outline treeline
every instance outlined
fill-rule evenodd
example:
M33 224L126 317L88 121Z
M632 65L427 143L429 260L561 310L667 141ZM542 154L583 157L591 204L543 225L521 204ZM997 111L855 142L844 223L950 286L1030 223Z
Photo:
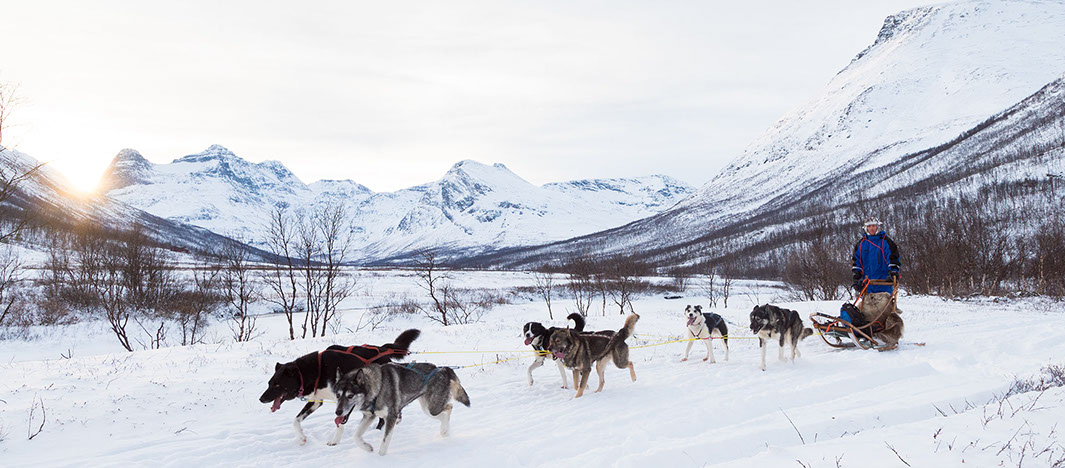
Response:
M979 295L1043 295L1059 298L1065 297L1065 202L1047 195L1057 193L1060 188L1047 186L1052 182L1023 181L992 184L974 193L962 193L920 200L860 201L835 214L814 218L799 232L788 233L794 239L775 249L765 249L757 255L742 256L742 251L723 256L719 261L736 264L763 277L778 277L790 284L806 299L836 299L845 295L851 280L849 273L853 246L859 239L862 219L874 215L881 218L888 233L899 245L902 259L902 284L910 292L953 297Z
M71 232L54 233L42 271L35 281L37 287L28 287L19 292L28 305L15 320L24 324L53 324L74 322L82 318L103 318L124 350L155 349L173 344L195 344L204 342L206 322L213 313L226 319L235 341L247 341L258 334L248 307L258 299L258 288L252 274L247 247L237 243L229 243L212 252L203 254L186 275L176 263L175 254L153 242L138 225L129 230L117 231L94 225L85 225Z
M278 208L272 221L266 243L282 259L279 265L264 265L245 242L229 241L194 252L182 252L193 264L178 264L178 252L153 240L140 225L127 230L107 228L96 223L85 223L50 233L41 272L33 276L10 245L0 250L0 324L19 331L29 326L72 323L84 318L103 318L124 350L153 349L176 344L186 345L205 342L207 324L212 316L226 324L233 341L248 341L262 334L256 323L255 304L263 300L287 318L289 339L322 336L340 331L338 305L355 290L356 278L342 270L350 239L342 205L326 205L307 212L290 213Z

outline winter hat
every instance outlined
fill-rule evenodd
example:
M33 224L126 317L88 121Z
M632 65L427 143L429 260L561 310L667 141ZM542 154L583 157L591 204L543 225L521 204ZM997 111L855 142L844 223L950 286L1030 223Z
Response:
M877 226L881 225L881 222L875 217L871 217L866 220L863 227L867 227L871 225L877 225Z

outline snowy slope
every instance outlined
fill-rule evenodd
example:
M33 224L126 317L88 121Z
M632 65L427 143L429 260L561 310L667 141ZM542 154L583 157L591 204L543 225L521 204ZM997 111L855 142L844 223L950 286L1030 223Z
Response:
M1047 150L1063 138L1061 78L1065 68L1065 2L1020 1L1010 2L964 1L904 11L887 19L874 44L861 53L814 98L780 120L711 181L671 209L622 227L565 242L470 260L473 265L529 266L542 260L594 251L642 255L660 264L693 263L710 253L742 249L775 233L790 232L795 240L811 217L843 211L857 200L908 192L911 199L890 201L908 204L952 193L970 193L990 183L1030 178L1035 182L1059 173L1065 154Z
M626 371L607 368L605 391L573 400L573 391L560 389L558 373L550 364L534 371L535 385L524 382L530 358L457 370L473 404L453 410L451 438L438 437L438 423L413 406L405 410L387 457L365 452L355 446L350 428L336 448L324 445L334 432L331 402L303 422L309 443L297 446L290 423L301 403L287 401L276 414L257 401L274 366L332 343L386 343L410 325L423 329L414 351L523 350L519 327L527 320L547 321L543 303L506 305L490 313L482 324L441 328L419 317L399 319L378 330L314 340L286 341L278 315L262 319L271 333L260 341L243 344L224 343L129 353L95 354L87 341L108 339L103 323L95 336L80 331L75 345L51 334L32 342L0 342L0 428L8 433L0 448L5 466L286 466L290 465L575 467L580 466L800 466L860 466L876 467L919 466L1019 466L1050 466L1065 455L1058 431L1065 416L1065 390L1017 395L1002 403L992 402L1017 378L1033 377L1046 364L1061 364L1065 343L1062 328L1044 326L1062 318L1060 303L983 301L949 302L927 297L903 298L907 335L901 350L883 353L830 349L814 336L801 343L802 357L795 363L778 362L772 349L766 372L759 371L757 340L733 339L727 363L717 342L718 364L702 363L703 347L693 348L693 361L680 362L684 343L631 349L638 380L630 383ZM634 307L642 314L633 345L658 343L683 332L682 302L640 297ZM520 353L414 355L416 360L460 366L485 363ZM529 283L509 274L462 274L461 284L497 287ZM26 441L27 418L34 399L45 403L49 420L38 438ZM715 309L728 320L735 336L742 336L750 304L739 299L728 309ZM838 303L785 303L803 314L838 309ZM589 329L617 328L621 316L589 317ZM743 281L736 286L768 301L771 291ZM370 430L366 440L376 448L382 433ZM73 359L58 359L73 346ZM393 290L374 282L375 291ZM384 281L402 282L402 274ZM357 299L347 306L366 306Z
M818 95L777 122L719 174L676 209L691 209L691 216L723 216L750 211L779 197L803 193L839 168L866 170L887 164L903 156L947 142L992 115L1025 98L1065 73L1065 2L1029 0L1007 1L976 0L955 2L905 11L887 18L875 42L833 78Z
M116 229L129 229L135 224L142 226L147 234L161 244L186 250L196 250L216 245L230 240L203 229L158 217L116 200L102 196L81 194L59 173L44 164L33 177L23 180L9 204L31 212L36 222L47 227L70 227L85 222ZM16 173L23 173L40 164L34 157L13 150L0 151L0 164ZM25 242L38 242L37 249L48 243L49 232L45 230L36 234L23 236Z
M455 164L440 180L390 193L376 193L350 180L322 180L306 186L279 162L250 163L216 144L204 152L177 159L169 164L153 164L132 150L123 150L114 160L101 183L101 190L111 197L167 219L193 224L219 233L236 235L255 243L260 241L270 212L278 205L301 210L328 203L346 203L355 235L355 260L367 262L401 256L419 249L434 248L449 251L479 251L540 243L546 240L557 240L598 231L657 213L669 207L691 192L691 187L667 176L652 176L629 179L585 180L534 186L500 164L486 165L469 159Z

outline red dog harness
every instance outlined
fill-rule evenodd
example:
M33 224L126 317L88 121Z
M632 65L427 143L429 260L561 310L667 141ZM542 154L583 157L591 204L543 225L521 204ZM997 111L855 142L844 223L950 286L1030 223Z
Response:
M318 376L315 381L312 391L317 391L320 380L322 366L321 361L323 352L332 352L344 354L354 357L362 361L364 366L369 364L385 356L393 355L397 354L402 355L407 355L411 353L406 350L400 350L364 344L360 346L350 346L345 350L339 350L329 349L318 352L317 358ZM365 358L353 352L355 348L374 350L377 353L371 358ZM301 385L300 396L304 395L304 389L302 373L300 373Z

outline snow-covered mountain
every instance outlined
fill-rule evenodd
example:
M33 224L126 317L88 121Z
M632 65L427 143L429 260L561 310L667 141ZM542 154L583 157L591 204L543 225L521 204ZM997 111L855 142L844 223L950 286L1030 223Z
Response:
M169 164L154 164L133 149L124 149L114 158L100 182L98 191L112 198L164 218L205 228L222 235L251 238L276 205L300 206L321 196L362 198L372 193L369 189L349 181L326 181L310 186L304 184L278 161L267 161L257 164L246 161L220 145L213 145L203 152L182 157Z
M10 198L0 208L21 211L33 220L31 225L39 228L23 234L19 243L37 244L38 248L45 246L55 230L69 230L86 223L117 230L129 229L135 225L141 226L146 234L162 246L185 251L212 249L231 241L205 229L158 217L111 198L99 196L87 196L76 191L66 179L47 165L44 165L20 182ZM0 150L0 167L7 175L28 173L32 168L39 166L40 162L31 156L14 150ZM122 163L128 167L126 178L115 182L120 183L131 181L144 170L128 153L123 155ZM253 255L264 257L265 252L253 251Z
M529 183L501 164L488 165L467 159L456 164L439 180L394 192L379 194L349 180L325 180L306 185L278 162L251 163L216 144L199 154L182 157L168 164L152 164L134 150L124 150L116 156L99 186L108 196L167 219L193 224L222 234L235 236L254 243L261 242L269 215L278 205L298 210L326 203L343 203L348 207L355 241L354 260L366 263L400 258L418 250L430 248L459 253L481 252L509 247L532 245L595 232L643 218L664 210L691 193L692 188L679 180L659 175L628 179L604 179L573 181L539 186Z
M843 166L855 171L872 169L896 161L900 157L945 143L994 114L1015 104L1065 73L1065 2L1036 0L981 0L950 3L913 9L887 17L874 43L856 56L818 95L777 122L743 152L737 159L676 209L692 211L686 218L727 218L747 213L779 199L805 193Z
M894 203L907 203L952 191L973 191L993 181L1025 174L1046 177L1060 167L1061 153L1046 149L1062 139L1060 79L1065 69L1065 2L1028 0L1006 2L981 0L956 2L908 10L887 18L874 43L856 56L820 93L773 125L726 168L695 193L667 211L619 228L539 248L503 253L474 261L479 264L521 266L586 252L636 254L661 264L690 264L729 250L748 249L777 235L778 248L797 241L810 217L837 212L859 199L905 193L911 198ZM1018 164L1037 164L1029 170L1017 172ZM1003 137L1023 127L1025 134Z

